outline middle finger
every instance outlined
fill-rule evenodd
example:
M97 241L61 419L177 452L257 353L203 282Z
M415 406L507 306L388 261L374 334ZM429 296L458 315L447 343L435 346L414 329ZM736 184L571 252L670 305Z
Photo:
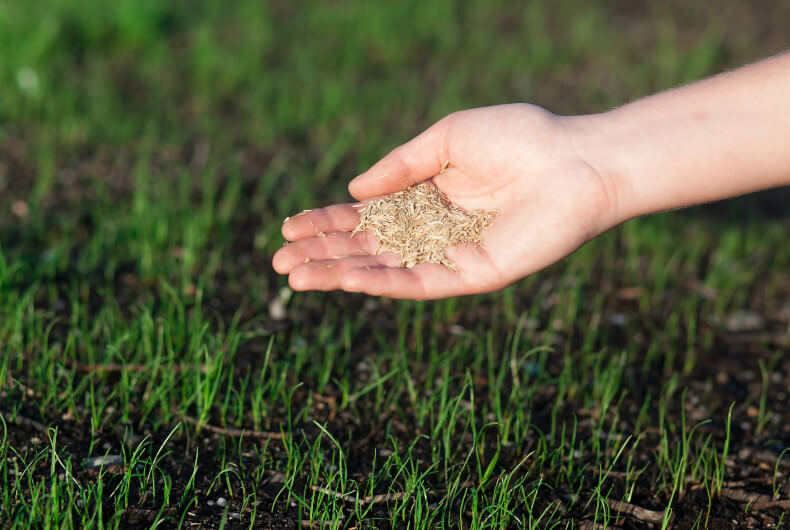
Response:
M367 231L363 231L352 235L348 232L332 232L320 237L311 237L293 242L278 250L273 259L273 267L278 273L285 274L290 273L295 267L312 261L337 259L352 256L365 256L375 254L377 245L375 235Z

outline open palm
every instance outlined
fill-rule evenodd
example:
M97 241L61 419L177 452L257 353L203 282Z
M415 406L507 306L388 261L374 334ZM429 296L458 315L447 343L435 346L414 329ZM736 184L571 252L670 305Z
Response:
M281 232L290 243L277 252L272 263L277 272L289 275L289 284L296 290L343 290L397 298L430 299L492 291L506 286L557 261L614 224L614 194L606 176L598 172L579 155L576 146L584 127L579 118L562 118L530 105L516 104L469 110L451 114L406 144L401 145L349 184L349 192L361 201L399 191L430 178L449 200L465 209L494 209L500 212L489 229L484 232L483 247L464 245L447 249L447 255L458 266L456 273L438 264L424 263L409 269L400 267L400 258L393 254L375 255L377 244L375 236L367 231L350 236L360 219L353 204L342 204L305 212L285 221Z

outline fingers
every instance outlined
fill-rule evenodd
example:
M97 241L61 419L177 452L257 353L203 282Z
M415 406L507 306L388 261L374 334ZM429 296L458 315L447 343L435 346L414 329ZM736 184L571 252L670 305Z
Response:
M375 296L418 300L435 299L458 295L467 294L466 290L462 284L458 275L441 265L425 263L412 268L386 267L355 268L346 272L342 281L342 289L351 292L359 292Z
M392 266L396 268L399 264L399 258L392 254L376 256L354 256L341 259L318 260L299 265L292 270L289 275L289 284L295 290L299 291L316 290L327 291L343 289L343 278L351 271L359 268L369 269Z
M279 249L274 256L272 264L275 271L281 274L288 274L295 268L311 261L324 260L335 260L351 256L366 256L374 254L376 250L376 236L364 230L352 236L350 232L331 232L321 237L309 237L298 240Z
M447 121L443 119L410 141L396 148L365 172L354 179L349 183L349 193L358 200L385 195L405 189L415 184L422 182L439 173L448 158L445 137Z
M296 291L315 290L327 291L340 290L364 293L375 296L385 296L393 298L422 299L433 299L462 294L466 292L458 276L441 265L425 264L409 269L399 267L399 258L392 254L377 256L353 257L336 260L313 261L298 266L292 270L289 276L289 284Z
M351 231L359 224L359 216L358 209L352 204L339 204L304 212L287 219L282 225L282 234L287 240L292 241L316 236L322 233L326 234L333 232Z

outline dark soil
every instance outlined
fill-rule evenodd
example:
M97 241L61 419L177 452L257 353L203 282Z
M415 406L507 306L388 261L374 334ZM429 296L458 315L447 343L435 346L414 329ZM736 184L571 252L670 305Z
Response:
M771 477L776 468L781 481L790 474L790 457L779 461L782 450L790 446L790 411L787 406L790 386L790 357L784 355L770 378L767 406L772 420L762 434L755 433L756 407L742 404L759 392L759 373L755 373L756 358L767 362L777 351L787 351L786 335L781 334L787 315L764 315L768 327L762 330L736 333L722 331L691 373L681 378L679 384L687 390L685 413L690 423L700 421L725 408L734 400L738 402L732 413L732 436L727 469L727 486L713 506L708 522L710 528L766 528L776 524L783 512L788 511L787 501L774 502ZM350 476L361 481L369 475L373 452L386 449L387 434L407 444L421 433L419 427L400 420L409 416L410 404L404 401L401 411L390 416L377 414L370 400L362 399L351 409L338 409L342 394L330 386L320 397L310 392L309 383L294 395L295 406L312 399L308 420L298 423L293 433L294 439L308 441L320 434L311 421L324 422L346 451ZM192 462L198 453L199 471L195 479L201 502L188 508L183 524L201 524L209 528L219 527L224 510L214 503L224 495L229 498L228 511L240 510L240 498L231 496L222 485L211 487L224 448L232 446L242 463L264 444L277 460L283 455L281 440L231 436L209 431L195 432L193 424L186 422L167 447L173 452L162 465L174 480L172 498L179 498L192 473ZM18 419L7 430L12 446L29 455L48 446L45 424L58 427L58 443L76 464L89 456L90 426L68 417L40 417L35 405L40 396L28 393L21 387L1 392L0 412L21 407ZM279 495L284 477L272 468L258 488L257 528L299 528L298 510ZM619 406L621 426L633 426L646 393L658 394L666 380L659 365L629 372L629 394ZM364 299L353 295L335 294L311 299L312 303L301 311L296 322L266 322L270 326L299 335L305 322L319 321L326 311L363 311ZM157 448L173 426L134 422L125 425L100 434L93 445L108 449L122 447L130 437L148 436ZM707 493L691 483L674 503L673 528L689 528L707 508ZM129 510L123 515L124 527L143 528L158 514L152 499L131 496ZM664 491L658 499L650 487L656 477L647 475L633 493L633 505L650 510L661 510ZM592 437L591 420L598 412L571 401L561 420L578 419L578 437ZM531 419L544 433L550 429L550 414L555 388L547 385L539 390L535 410L546 412ZM371 339L355 338L353 361L361 381L370 375L364 372L364 360L376 347ZM538 442L537 436L522 447L512 447L500 455L499 466L502 470L512 469ZM456 324L473 330L480 315L495 316L500 310L494 305L483 305L460 315ZM369 319L395 340L396 330L390 316L391 303L372 311ZM648 429L639 445L644 463L651 460L660 440L659 432ZM556 488L539 501L543 505L558 503L564 511L576 493ZM261 356L254 343L237 357L237 371L250 370ZM610 298L604 311L619 314L629 309L628 291ZM615 522L620 528L642 528L656 526L633 515L621 515ZM614 499L624 494L624 478L615 470L606 481ZM725 425L719 420L699 427L721 444ZM589 513L578 500L566 516L581 525ZM615 324L603 335L613 348L626 338ZM592 470L585 473L582 499L597 483L597 474ZM95 478L96 470L76 466L75 478L88 482ZM487 380L479 378L474 391L481 403L488 398ZM431 458L430 443L424 439L413 452L428 462ZM384 503L374 511L384 523L390 519ZM274 413L267 428L277 431L282 417ZM644 317L658 324L665 319L660 310ZM547 368L558 375L563 368L560 357ZM680 402L670 405L671 417L680 418ZM243 466L238 469L248 488L253 482ZM48 466L40 465L34 476L49 477ZM240 528L249 526L231 519L226 527ZM454 340L449 330L439 331L449 344ZM185 507L173 507L174 522ZM539 337L542 331L540 325L529 331ZM95 373L80 373L77 377L98 377ZM645 328L642 332L648 338L654 330ZM464 479L475 481L474 472ZM590 318L582 315L579 320L583 323ZM743 510L751 504L746 516ZM441 493L437 484L437 500Z
M689 425L712 418L697 430L723 445L728 406L735 401L725 487L712 506L707 522L709 528L770 528L788 512L790 454L783 453L790 445L790 345L787 332L790 319L790 276L770 261L775 248L763 248L747 265L763 273L747 290L743 309L759 317L760 325L739 325L737 313L729 324L711 318L717 293L701 285L712 257L703 254L696 274L675 275L661 293L661 304L644 309L637 300L647 286L623 284L621 260L612 265L592 264L594 275L574 322L568 323L553 345L556 352L579 350L594 321L599 328L592 350L615 352L629 344L638 344L638 356L627 363L624 399L618 404L617 432L634 432L646 396L658 396L670 378L677 377L678 389L668 406L673 445L681 443L680 418L684 414ZM177 424L182 426L170 440L162 467L173 480L171 499L180 499L192 477L193 463L198 458L197 504L174 504L165 527L187 527L220 528L227 515L226 528L248 528L252 507L243 505L239 486L258 492L254 528L321 527L315 522L303 521L297 507L282 494L284 477L276 465L287 459L282 439L237 435L214 418L199 433L190 419L146 417L133 408L130 421L108 416L93 439L90 422L42 407L43 397L19 381L0 391L0 414L7 419L19 412L6 431L11 445L27 458L49 447L48 427L57 427L57 444L74 464L74 478L87 484L96 480L96 469L85 466L85 459L107 451L114 454L148 436L151 448L158 448ZM67 218L73 255L102 220L91 216L91 204L115 205L130 199L137 146L93 145L57 151L54 186L41 200L39 219L9 217L14 202L28 199L38 172L32 128L3 126L0 147L0 244L33 266L42 250L62 236L63 220ZM372 377L366 360L377 353L381 338L395 344L400 332L394 320L395 303L339 293L303 297L284 321L270 318L266 305L284 282L271 271L270 256L255 249L254 234L263 224L276 222L277 198L273 194L232 217L233 259L223 262L207 289L206 304L223 326L239 311L242 322L255 321L290 345L297 337L308 337L327 314L366 314L367 327L354 336L348 368L362 386ZM408 399L384 414L377 409L372 393L342 409L342 391L331 381L318 395L316 381L304 381L291 400L295 410L309 403L308 414L297 421L289 435L298 443L308 444L321 433L313 421L324 424L346 453L350 478L363 482L370 475L374 452L392 449L388 437L394 438L402 452L422 433ZM100 288L110 289L123 312L145 297L166 303L155 282L141 274L132 258L120 256L118 263L82 267L71 260L49 280L51 290L41 295L40 309L67 322L71 311L68 294L75 284L87 286L81 301L92 316L105 304ZM432 305L426 303L423 321L405 338L411 347L426 337L437 337L437 350L446 351L463 338L456 329L484 335L489 327L496 329L495 343L508 341L501 324L509 319L499 300L493 297L462 303L462 309L438 327L431 321ZM678 219L706 223L711 230L740 223L781 222L790 229L790 190L785 189L673 214ZM238 164L245 198L256 196L256 183L279 153L312 168L322 153L307 131L296 131L265 148L243 141L226 152ZM753 8L733 2L731 19L742 25L725 28L723 68L751 59L737 39L743 32L764 38L764 49L780 49L786 41L787 19L774 14L776 3L763 1ZM695 329L678 323L680 336L713 337L695 350L696 360L691 371L684 373L684 356L678 356L668 368L662 355L647 360L651 342L666 346L662 332L681 302L691 294L701 297ZM541 317L525 328L526 337L540 345L552 325L547 316L567 280L560 263L517 292L513 312L529 315L535 299L546 299ZM652 489L661 470L650 464L621 514L616 515L612 528L661 527L651 517L664 508L669 492ZM546 488L535 509L556 504L570 528L593 528L588 500L599 481L598 470L587 468L579 491ZM600 110L592 103L576 99L581 66L553 73L534 91L537 102L561 113ZM204 162L202 138L191 138L181 146L156 148L149 161L153 176L170 180L185 167L197 173ZM708 493L697 484L690 482L673 502L672 527L689 529L708 508ZM602 411L571 396L555 421L578 424L579 439L602 436L592 428ZM147 529L158 514L159 500L134 490L120 527ZM557 384L542 384L536 391L531 424L542 433L550 432ZM649 9L637 3L618 1L618 23L638 41L653 38L643 31ZM234 360L237 375L254 372L269 341L263 338L246 343ZM536 433L522 445L503 448L496 470L509 472L542 442ZM654 462L662 435L654 426L641 431L637 469ZM75 375L77 381L117 381L119 374L65 362L56 368ZM625 492L624 462L619 462L603 483L611 498L620 499ZM766 423L758 433L759 399L764 390L758 365L778 358L765 391ZM216 477L228 453L239 463L231 490ZM473 383L477 408L493 400L490 382L481 374ZM250 464L263 446L270 452L272 464L258 483ZM276 433L287 424L287 409L283 406L269 412L265 429ZM389 527L391 514L385 501L370 511L371 527ZM434 460L430 440L422 437L411 453L424 462ZM355 165L342 161L324 181L344 181ZM701 22L678 31L680 45L699 36ZM314 195L340 200L337 188L319 181ZM563 355L553 355L545 368L553 377L563 373ZM45 481L51 476L47 460L32 470L34 479ZM274 177L281 197L293 191L287 177ZM121 470L109 467L109 489L113 488ZM24 289L30 278L17 274L13 288ZM431 484L435 503L441 498L443 484ZM696 13L697 7L674 1L673 7ZM463 483L477 483L473 469L460 478ZM356 525L350 504L343 527ZM503 17L501 30L505 33L517 17ZM411 368L418 383L424 372L417 362ZM493 454L497 439L492 435L484 452ZM63 332L63 322L52 327L53 341ZM197 182L191 191L196 205L202 194ZM288 11L290 2L275 2L274 10ZM655 406L646 412L653 426L658 413ZM466 525L469 515L452 509L456 517ZM48 230L26 230L33 222L42 223ZM592 304L596 294L605 296L602 308ZM602 92L613 82L601 73ZM774 475L783 500L774 499ZM26 352L25 363L36 362L35 352ZM228 119L224 129L232 132L234 124ZM386 483L373 493L386 494ZM111 502L103 513L112 518ZM460 443L471 451L471 439ZM242 522L228 515L240 512Z

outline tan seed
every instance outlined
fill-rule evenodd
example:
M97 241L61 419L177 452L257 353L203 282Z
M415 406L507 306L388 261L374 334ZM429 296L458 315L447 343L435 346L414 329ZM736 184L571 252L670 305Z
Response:
M401 256L401 266L409 268L424 262L441 264L454 271L458 268L446 255L446 248L459 244L468 243L482 245L482 232L491 225L497 213L493 210L474 210L468 212L451 203L441 191L431 182L427 182L367 203L360 211L360 222L352 234L364 230L370 230L376 235L378 244L376 253L393 252Z

